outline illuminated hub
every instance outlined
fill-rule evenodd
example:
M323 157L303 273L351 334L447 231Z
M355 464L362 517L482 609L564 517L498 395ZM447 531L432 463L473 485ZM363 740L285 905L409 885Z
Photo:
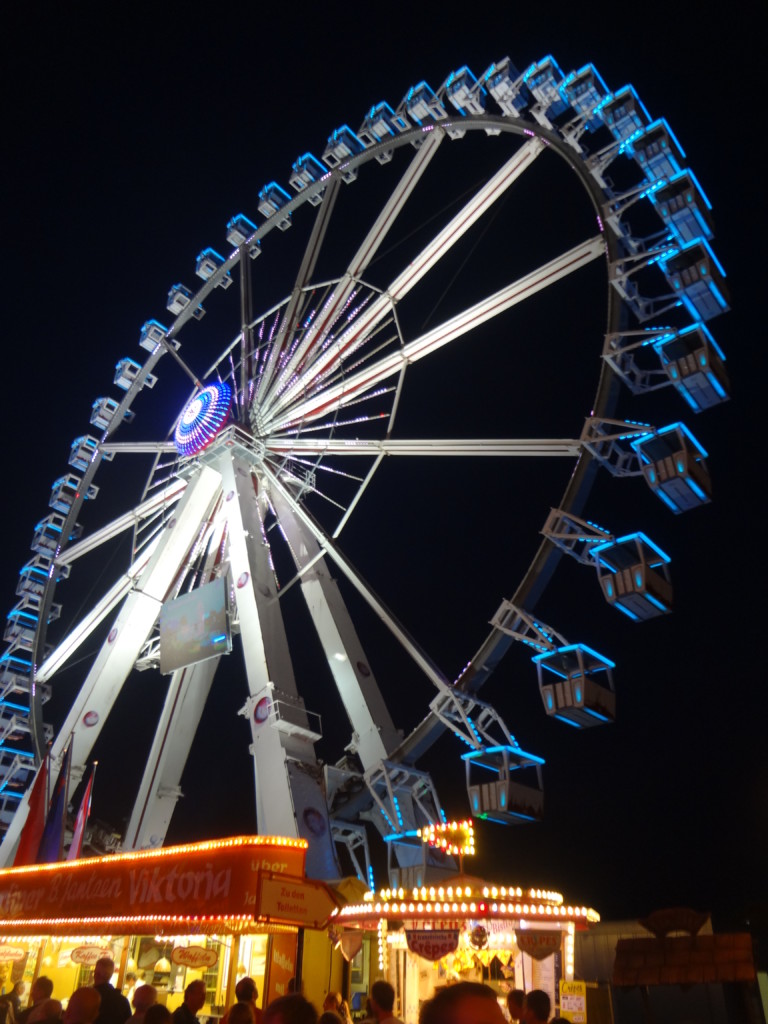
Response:
M210 445L228 420L232 399L232 390L227 383L219 382L205 388L191 399L181 414L174 436L174 443L181 456L188 456L198 453Z

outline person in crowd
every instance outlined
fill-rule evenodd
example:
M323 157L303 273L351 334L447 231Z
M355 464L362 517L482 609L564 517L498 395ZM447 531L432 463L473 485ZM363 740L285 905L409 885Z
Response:
M197 1024L197 1014L202 1008L205 1002L206 994L205 982L201 979L197 979L188 984L185 990L183 1003L172 1013L173 1024Z
M62 1018L64 1024L94 1024L98 1016L101 1005L101 995L95 987L85 986L76 990L70 997Z
M334 1010L325 1010L318 1019L318 1024L344 1024L342 1016Z
M172 1017L171 1013L164 1004L155 1003L146 1010L144 1018L144 1024L170 1024Z
M395 994L393 986L385 980L379 979L372 984L370 996L371 1006L375 1019L379 1022L387 1022L387 1024L404 1024L399 1019L394 1017L393 1011Z
M126 972L123 985L123 993L131 1005L133 1005L133 999L136 989L139 985L139 981L135 972Z
M10 992L0 995L0 1024L15 1024L17 1018L21 1011L21 998L25 990L25 986L23 982L19 981L14 984Z
M28 1006L17 1015L17 1024L28 1024L28 1019L35 1007L51 998L53 991L53 982L47 976L41 975L32 982L30 989L30 1001Z
M10 992L2 998L11 1002L14 1012L14 1016L17 1020L22 1008L22 999L27 987L24 982L19 979L13 986Z
M524 1020L524 1013L525 993L523 989L511 989L507 995L506 1000L510 1021L520 1021Z
M271 1002L263 1012L263 1024L317 1024L318 1016L315 1007L303 996L299 993L294 992L287 995L279 997Z
M360 1024L375 1024L376 1019L373 1010L370 997L365 997L365 1004L364 1011L365 1015Z
M229 1024L255 1024L254 1005L246 1001L233 1004L229 1014Z
M256 1024L262 1024L262 1010L256 1004L259 994L256 983L251 977L244 977L238 981L235 987L236 1004L245 1003L250 1005L253 1011L253 1016ZM233 1007L227 1011L222 1019L221 1024L230 1024L230 1017Z
M323 1005L323 1014L328 1013L336 1014L344 1024L352 1024L351 1017L347 1003L343 998L340 992L329 991L326 996Z
M135 987L132 1002L134 1012L130 1019L130 1024L143 1024L145 1016L147 1010L157 1002L157 989L152 984L143 984Z
M51 998L44 1000L33 1006L27 1019L29 1024L56 1024L61 1020L62 1014L62 1003L56 999Z
M527 993L525 1000L525 1015L523 1019L526 1024L546 1024L549 1020L551 1009L551 1001L549 995L542 990L538 990L534 989Z
M101 997L101 1005L95 1024L124 1024L131 1016L131 1007L126 997L116 990L111 983L111 979L114 973L115 965L111 957L105 956L97 960L94 969L94 981L93 986Z
M432 998L422 1005L419 1016L419 1024L505 1024L505 1019L495 991L485 984L474 982L462 982L440 988Z

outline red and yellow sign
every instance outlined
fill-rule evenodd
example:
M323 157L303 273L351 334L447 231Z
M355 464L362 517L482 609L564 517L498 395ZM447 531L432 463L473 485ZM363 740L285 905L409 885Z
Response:
M295 933L279 933L272 936L270 940L267 978L264 1004L268 1005L273 999L288 994L291 990L291 982L295 978L296 970L297 938Z
M182 924L189 930L205 931L208 925L234 928L258 917L260 880L263 874L303 876L307 841L255 835L148 851L0 871L0 925L6 934L23 934L32 930L60 934L71 932L75 926L78 934L98 934L147 925L177 933Z

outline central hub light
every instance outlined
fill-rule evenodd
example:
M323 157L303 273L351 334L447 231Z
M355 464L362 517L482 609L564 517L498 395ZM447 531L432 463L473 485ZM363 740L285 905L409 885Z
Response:
M226 382L218 382L205 388L191 399L185 407L180 417L174 436L174 443L181 456L191 456L203 450L210 445L228 421L232 400L232 389Z

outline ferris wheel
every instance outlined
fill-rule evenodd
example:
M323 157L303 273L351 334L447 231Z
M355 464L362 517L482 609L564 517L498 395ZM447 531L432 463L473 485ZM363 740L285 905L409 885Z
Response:
M181 777L216 670L227 656L242 657L259 832L309 838L308 874L332 878L342 844L360 871L369 822L389 842L391 875L407 885L440 868L413 838L418 828L445 818L438 792L418 759L446 729L462 741L472 813L512 824L541 817L541 757L523 750L500 715L477 692L515 639L531 647L546 712L575 727L609 723L615 715L611 659L540 621L533 610L563 553L595 569L606 600L635 621L672 610L669 558L641 530L620 538L584 515L596 472L641 477L675 514L710 500L705 450L684 423L650 424L619 418L619 395L674 387L695 413L729 397L722 353L706 324L728 306L723 272L712 250L710 206L667 122L652 119L631 85L611 93L592 64L566 75L549 56L520 73L507 58L476 77L464 66L435 91L421 81L396 106L376 104L355 132L346 125L333 132L320 159L308 152L294 163L286 189L273 180L259 192L258 224L241 212L226 225L227 254L206 247L195 261L201 286L173 285L168 295L170 326L150 318L139 331L142 359L122 358L114 382L123 396L95 399L89 433L74 439L67 474L54 482L49 513L37 525L5 633L7 647L0 660L0 815L5 863L11 860L27 811L26 793L49 738L55 767L71 744L73 777L78 778L128 676L137 668L169 675L168 691L125 837L128 850L162 845L179 796ZM454 465L493 457L497 466L519 457L565 461L563 495L542 526L543 537L519 583L509 579L485 639L456 679L447 675L370 585L344 547L350 524L371 514L371 501L399 500L378 483L393 463ZM512 334L537 330L516 307L554 317L576 338L566 288L592 289L596 282L606 314L591 355L603 354L593 400L565 437L478 436L475 422L453 436L440 435L443 409L429 381L463 373L449 354L468 350L489 375L509 374L514 357L502 342ZM422 722L406 737L399 733L354 620L358 606L371 612L432 688ZM293 668L301 648L287 610L298 596L351 727L351 739L338 763L322 766L315 755L322 720ZM84 613L60 630L63 607L56 599L89 561L103 565L111 548L130 536L130 556ZM152 462L135 496L98 522L99 473L141 458ZM94 649L63 722L54 733L44 722L44 706L59 675ZM551 190L524 245L509 240L527 227L528 181L539 175L549 188L578 193L584 214L564 217ZM141 436L142 411L150 399L160 407Z

